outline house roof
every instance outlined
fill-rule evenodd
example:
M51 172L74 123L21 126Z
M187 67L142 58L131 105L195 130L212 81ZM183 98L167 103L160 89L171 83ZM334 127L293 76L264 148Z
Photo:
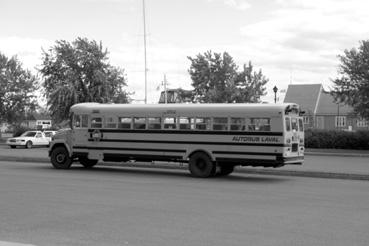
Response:
M315 113L317 108L317 104L319 100L320 93L322 90L322 84L290 84L288 87L284 102L296 103L300 105L301 109L307 113L308 114L313 114Z
M338 104L335 102L333 97L330 93L323 90L322 84L295 84L293 85L289 85L287 91L286 96L283 102L291 102L299 104L302 110L307 112L305 114L324 115L336 115L340 114L343 115L347 115L353 112L353 108L349 106L342 103Z
M353 108L349 106L342 103L339 104L335 102L333 97L331 96L329 92L322 91L318 105L316 114L319 115L337 115L341 114L343 115L347 115L353 112Z

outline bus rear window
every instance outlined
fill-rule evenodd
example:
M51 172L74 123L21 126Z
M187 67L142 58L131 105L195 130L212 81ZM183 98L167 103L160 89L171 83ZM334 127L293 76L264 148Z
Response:
M299 131L302 132L304 131L304 128L303 119L300 118L299 121Z
M290 118L288 117L286 117L285 120L286 131L291 131L291 127Z
M291 118L291 127L293 131L298 131L298 122L297 118Z

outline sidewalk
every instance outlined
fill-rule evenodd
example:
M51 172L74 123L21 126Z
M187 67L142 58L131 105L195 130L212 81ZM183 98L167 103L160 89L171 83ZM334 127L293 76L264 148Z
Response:
M236 172L240 172L253 174L268 175L298 176L324 178L350 179L357 180L369 180L369 151L361 150L307 149L305 155L305 161L303 165L289 165L279 168L240 167L236 168ZM51 165L47 152L47 148L19 149L10 149L6 146L0 146L0 161L16 161L46 163ZM100 163L97 165L106 166L137 167L142 168L162 168L187 169L187 165L183 164L162 162L144 163L131 163Z

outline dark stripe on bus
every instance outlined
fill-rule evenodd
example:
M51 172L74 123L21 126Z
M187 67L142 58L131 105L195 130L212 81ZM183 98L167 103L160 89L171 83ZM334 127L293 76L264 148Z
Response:
M84 149L103 150L111 150L130 151L146 151L151 152L149 151L156 152L169 152L182 153L186 153L186 150L178 149L159 149L141 148L129 148L111 147L105 147L87 146L74 146L75 149Z
M283 156L282 153L276 153L254 152L246 152L228 151L212 151L213 154L228 155L259 155L272 156L281 157Z
M263 146L284 147L288 147L291 146L286 144L280 143L258 143L228 142L220 142L190 141L172 141L164 140L166 141L156 140L139 140L119 139L101 139L97 141L91 138L87 140L90 142L106 142L127 143L147 143L168 144L189 144L210 145L217 145L238 146Z
M266 132L238 131L212 131L206 130L208 131L196 130L162 130L136 129L134 130L130 129L124 130L126 129L107 129L95 128L93 129L88 129L88 132L93 132L97 130L103 133L137 133L158 134L187 134L220 135L241 135L262 136L283 136L283 132Z

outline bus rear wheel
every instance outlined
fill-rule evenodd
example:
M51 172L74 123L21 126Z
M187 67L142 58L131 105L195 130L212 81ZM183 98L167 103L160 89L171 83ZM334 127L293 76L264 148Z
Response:
M66 148L64 147L56 147L56 148L52 150L51 157L51 162L54 168L59 169L69 169L72 163L72 158L70 157L68 152Z
M215 165L209 157L208 155L202 152L199 152L194 154L190 157L189 164L189 170L192 176L197 177L205 178L210 177L215 175L216 166Z
M87 168L91 168L97 164L98 160L93 160L89 159L86 157L82 157L78 159L80 160L79 161L83 166L83 167Z
M226 176L230 174L234 171L234 166L232 165L220 165L220 169L218 174L217 172L217 175L222 176Z

